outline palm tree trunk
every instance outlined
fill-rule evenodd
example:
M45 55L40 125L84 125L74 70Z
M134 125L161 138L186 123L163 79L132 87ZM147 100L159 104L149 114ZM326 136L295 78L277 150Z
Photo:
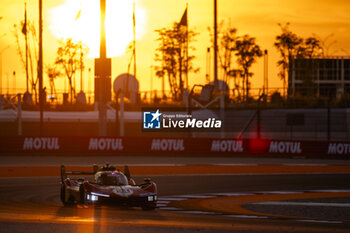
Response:
M248 97L249 99L248 94L249 90L249 86L248 73L246 73L246 81L245 79L246 83L246 102L248 102Z
M286 77L284 74L283 81L283 96L285 99L286 95Z
M242 80L242 101L245 101L245 75L243 75Z
M73 102L73 91L72 82L71 78L72 80L71 76L69 79L68 77L70 90L71 98L71 105Z

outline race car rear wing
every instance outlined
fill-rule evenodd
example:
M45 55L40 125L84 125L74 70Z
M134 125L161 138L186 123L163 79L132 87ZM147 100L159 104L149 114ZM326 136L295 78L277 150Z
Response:
M112 170L112 171L116 170L116 168L112 166L109 166L109 164L107 164L99 169L98 165L94 164L92 167L92 172L82 171L66 171L66 167L63 165L61 165L61 178L62 184L67 177L67 175L95 175L98 171L103 170ZM124 168L124 173L128 180L132 179L131 178L129 167L126 164Z
M95 175L97 172L99 168L98 167L95 163L93 166L92 165L93 170L92 172L82 171L66 171L66 167L63 165L61 165L61 181L63 182L67 177L67 175Z

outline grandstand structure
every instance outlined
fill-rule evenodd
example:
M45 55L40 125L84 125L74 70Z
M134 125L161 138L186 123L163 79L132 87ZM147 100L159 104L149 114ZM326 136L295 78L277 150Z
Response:
M341 57L330 56L326 57L304 58L290 58L288 81L288 97L303 96L309 96L334 98L339 99L345 95L350 94L350 57Z

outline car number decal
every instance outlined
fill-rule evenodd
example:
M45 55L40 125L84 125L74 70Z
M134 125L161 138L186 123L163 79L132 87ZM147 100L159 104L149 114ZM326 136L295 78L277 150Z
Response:
M118 187L117 187L114 189L113 190L114 193L120 196L129 196L133 194L133 192L131 188L129 188L120 186Z

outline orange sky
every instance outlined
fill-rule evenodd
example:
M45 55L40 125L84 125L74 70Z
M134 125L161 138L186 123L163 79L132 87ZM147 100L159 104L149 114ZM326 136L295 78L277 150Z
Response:
M303 37L310 36L314 33L323 38L333 34L327 41L331 45L329 49L329 55L350 55L350 0L296 0L292 1L282 0L218 0L218 21L224 20L232 26L238 28L238 35L248 34L257 38L257 42L261 48L269 50L269 87L281 87L282 83L277 76L276 62L278 58L277 52L273 45L275 36L281 32L277 24L290 22L292 31ZM157 37L156 29L169 26L175 21L179 21L188 2L189 9L188 18L190 27L201 34L196 37L194 56L196 55L195 66L200 68L200 73L190 74L190 84L205 83L206 65L206 48L210 45L207 27L213 25L213 0L136 0L138 33L137 38L137 77L140 82L140 90L151 90L151 66L156 65L154 61L154 55L157 45L155 41ZM0 0L0 30L0 51L2 55L3 70L2 75L2 93L6 93L8 76L10 88L13 88L12 73L16 70L16 87L23 91L25 87L25 72L17 53L15 39L10 30L13 24L18 24L23 19L24 5L24 0ZM62 14L62 21L67 20L74 23L74 19L81 6L83 10L81 17L87 19L94 16L85 9L86 2L94 1L99 2L99 0L44 0L44 64L53 64L56 54L58 37L67 35L57 33L57 15ZM109 26L115 32L112 38L118 45L127 43L132 37L131 31L120 26L131 25L132 1L119 0L114 2L111 11L114 15L122 16L122 20L116 20ZM109 51L112 56L112 80L118 75L127 71L130 54ZM252 79L253 89L262 87L263 69L263 60L261 57L252 69L255 75ZM38 0L28 0L28 18L37 22L38 9ZM89 87L93 91L92 70L91 74L86 70L84 76L84 90ZM56 82L56 89L60 92L64 91L63 78L59 78ZM96 35L91 24L83 25L91 34L86 37L92 39ZM160 80L153 75L153 88L160 89ZM63 4L69 6L69 10L58 13ZM93 67L93 59L87 59L87 67ZM47 78L45 73L45 84L48 88ZM77 79L77 91L81 90ZM118 6L116 2L125 2ZM67 27L72 27L72 23L68 23ZM75 30L75 35L80 33ZM4 50L7 46L11 46Z

